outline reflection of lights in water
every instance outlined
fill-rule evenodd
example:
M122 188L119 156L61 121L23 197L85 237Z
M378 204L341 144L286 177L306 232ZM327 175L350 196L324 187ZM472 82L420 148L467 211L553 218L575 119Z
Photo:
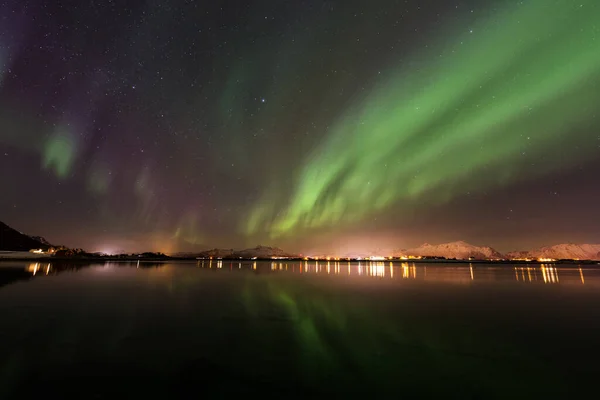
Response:
M45 275L49 274L51 270L51 263L48 263L45 267L41 265L39 264L41 263L30 263L27 268L27 271L33 273L31 274L36 275L40 270L44 270L45 268Z
M466 263L459 267L447 265L429 265L430 275L427 274L428 265L419 265L412 262L373 261L365 260L356 262L346 261L345 269L342 273L342 261L313 261L277 262L273 261L261 262L261 267L268 268L274 272L324 275L351 276L353 272L366 279L372 277L395 280L416 279L423 281L444 281L466 283L474 281L476 265L472 263ZM483 266L481 271L477 265L478 280L500 280L508 278L513 274L516 281L526 283L538 281L550 284L587 284L582 267L561 269L560 273L556 265L544 263L537 266L507 266L500 275L488 273L492 269L499 269ZM41 271L48 275L54 271L52 264L48 267L46 263L30 263L27 271L35 275ZM235 260L239 270L258 270L258 261L245 263L241 261ZM208 259L204 261L198 260L196 265L207 268L212 267L212 262ZM223 268L223 261L215 259L215 267L219 269ZM105 264L103 269L111 269L112 265ZM233 269L234 262L227 261ZM417 279L417 269L420 273ZM513 273L509 269L513 267Z
M385 264L382 262L378 262L374 263L371 263L370 267L371 273L370 275L373 276L381 277L385 277Z
M538 280L537 272L538 268L532 267L514 267L515 275L515 280L523 282L533 282ZM541 264L539 268L544 283L560 283L559 273L559 269L555 266L548 264ZM579 277L583 285L584 282L583 271L579 267ZM566 274L567 282L568 284L569 273L567 270Z
M530 282L532 281L531 272L531 268L529 267L515 267L515 270L516 280L525 282L526 280ZM525 272L527 272L527 279L525 276Z
M474 280L473 266L471 262L469 265L470 271L471 280Z
M559 282L558 271L554 266L554 268L548 265L541 264L541 268L542 272L544 281L546 283L557 283Z
M39 268L39 263L33 263L35 264L31 264L28 269L34 274L32 275L36 275L36 274Z
M403 262L400 267L402 271L402 277L403 279L407 279L411 278L416 279L416 267L417 266L413 265L412 266L405 262Z
M544 282L547 283L549 278L548 277L546 269L544 265L542 265L541 268L542 273Z

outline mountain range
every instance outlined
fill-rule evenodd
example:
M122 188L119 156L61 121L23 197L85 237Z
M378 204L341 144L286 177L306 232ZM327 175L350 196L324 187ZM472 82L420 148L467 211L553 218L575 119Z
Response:
M560 244L552 246L544 247L529 251L520 251L510 252L506 254L507 258L515 259L519 258L544 259L567 259L590 260L600 260L600 244Z
M492 260L515 259L553 259L600 260L600 244L563 244L526 251L515 251L503 254L489 246L478 246L462 241L453 242L434 245L426 243L416 248L400 250L393 254L397 257L431 257L464 260ZM299 255L286 252L280 248L264 246L242 250L226 249L213 249L195 253L180 253L176 256L183 256L223 258L254 258L288 257L290 258L299 257ZM320 259L326 257L319 255Z
M32 249L38 249L47 250L52 246L48 241L41 237L37 236L30 236L22 233L1 222L0 223L0 251L28 251Z
M434 245L426 243L415 248L396 251L394 256L435 257L453 259L495 260L506 259L551 259L600 260L600 244L576 244L570 243L544 247L532 250L520 251L514 251L504 254L488 246L478 246L462 241L453 242ZM246 258L299 257L299 255L287 252L279 248L259 245L255 247L241 250L227 249L214 249L193 253L178 253L173 256L185 257ZM52 246L44 237L26 235L0 222L0 251L28 251L32 249L40 249L47 250Z
M400 250L397 255L402 256L427 257L439 257L461 259L477 259L484 260L503 259L504 257L501 253L490 247L483 247L477 246L461 241L447 243L435 245L433 245L426 243L416 248L404 250Z
M207 258L211 257L216 258L243 258L247 259L256 257L257 258L286 257L291 258L300 257L296 254L293 254L276 247L272 247L259 245L255 247L241 250L227 249L219 249L217 248L196 253L178 253L173 255L176 256L191 257L189 256Z
M548 259L561 260L561 259L584 260L600 260L600 244L560 244L531 250L519 251L514 251L503 254L488 246L477 246L461 241L435 245L425 244L413 249L403 250L398 252L398 256L442 257L447 258L484 260L517 259L529 259L533 260Z

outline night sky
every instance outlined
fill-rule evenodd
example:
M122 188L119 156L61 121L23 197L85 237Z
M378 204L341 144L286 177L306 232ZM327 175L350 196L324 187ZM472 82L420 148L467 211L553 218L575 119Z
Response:
M363 251L405 248L421 244L463 240L504 251L567 242L600 242L600 2L596 0L463 0L335 0L242 0L216 1L168 0L13 1L0 2L0 220L22 231L46 237L52 243L106 252L152 250L170 252L214 247L241 248L264 244L304 253Z

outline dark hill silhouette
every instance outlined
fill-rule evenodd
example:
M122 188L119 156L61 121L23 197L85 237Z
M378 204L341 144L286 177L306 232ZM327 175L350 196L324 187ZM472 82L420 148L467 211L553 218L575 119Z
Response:
M28 251L32 249L41 249L46 250L52 246L44 239L40 237L31 237L20 232L12 228L0 221L0 251Z

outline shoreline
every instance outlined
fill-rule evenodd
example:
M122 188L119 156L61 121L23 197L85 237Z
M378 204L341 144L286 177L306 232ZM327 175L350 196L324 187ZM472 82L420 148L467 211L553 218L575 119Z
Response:
M341 259L337 260L294 258L205 258L179 257L73 257L13 257L0 257L0 262L5 261L55 262L71 263L110 262L155 262L166 263L176 261L181 261L196 262L200 261L255 262L300 262L304 261L309 262L393 262L423 264L423 263L448 264L473 264L496 265L545 265L549 264L556 265L600 265L600 261L588 260L564 260L542 261L534 260L530 261L518 260L467 260L445 259L413 259L407 260L396 258L381 260L357 259Z

